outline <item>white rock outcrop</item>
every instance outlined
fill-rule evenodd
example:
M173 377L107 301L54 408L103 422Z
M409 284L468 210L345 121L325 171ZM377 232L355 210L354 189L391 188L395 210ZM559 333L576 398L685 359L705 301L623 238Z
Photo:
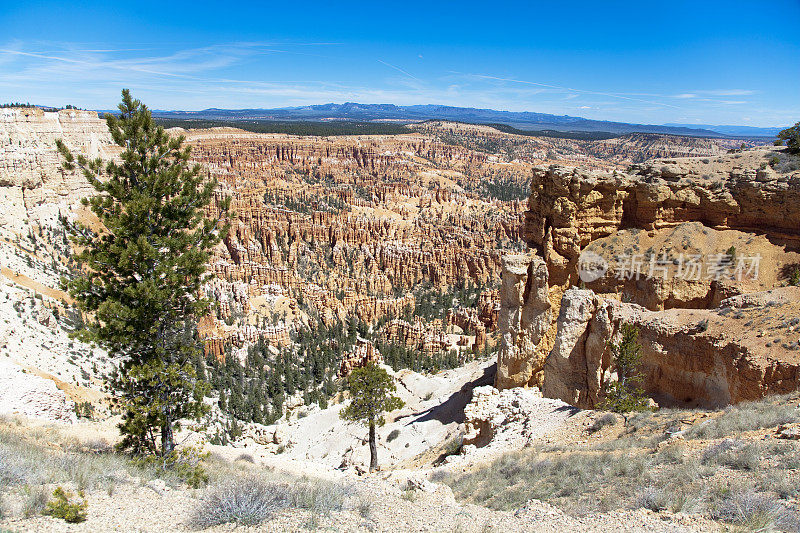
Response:
M462 450L465 456L475 458L497 452L501 452L521 448L561 427L573 410L565 402L556 399L544 398L538 388L515 388L500 391L492 386L483 386L474 388L472 400L464 409L465 419L465 431Z
M73 402L66 396L64 392L58 389L53 381L27 372L23 368L5 359L0 359L0 415L18 415L57 422L73 423L77 421Z

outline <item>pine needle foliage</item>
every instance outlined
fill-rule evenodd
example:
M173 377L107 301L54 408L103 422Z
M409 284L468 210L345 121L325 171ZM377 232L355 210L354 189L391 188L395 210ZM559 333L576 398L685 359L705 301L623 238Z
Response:
M217 181L189 163L190 147L183 145L184 137L171 137L154 122L148 108L123 89L119 116L105 115L113 141L123 149L118 162L73 155L61 140L56 142L66 171L80 170L98 194L83 200L104 226L98 232L81 223L67 224L72 240L79 251L75 256L83 274L61 282L90 318L76 335L102 346L121 363L107 383L123 412L121 448L140 454L170 455L175 447L174 433L182 419L199 420L208 408L202 403L209 386L197 376L193 362L201 348L196 334L196 320L208 311L209 302L200 296L200 288L208 277L206 270L210 249L221 241L229 227L222 221L229 203L225 200L218 218L203 215L213 196Z
M635 325L623 323L620 329L622 337L619 343L612 346L613 365L618 377L617 381L607 383L605 389L605 397L600 405L600 409L621 413L625 413L633 411L642 411L648 409L648 400L641 388L641 384L644 378L641 372L641 365L642 361L641 348L638 339L639 330Z
M376 426L383 426L385 422L384 413L402 408L405 402L392 394L396 391L395 379L383 368L373 363L366 366L354 369L347 378L347 385L352 399L350 404L340 412L340 417L345 420L360 422L369 428L369 441L371 453L370 471L378 469Z
M774 143L777 145L785 144L787 147L787 152L793 154L800 154L800 121L793 126L785 129L778 133L776 142Z

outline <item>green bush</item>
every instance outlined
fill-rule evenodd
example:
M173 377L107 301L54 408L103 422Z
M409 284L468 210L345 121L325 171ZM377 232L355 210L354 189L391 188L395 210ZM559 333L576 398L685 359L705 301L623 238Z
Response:
M789 277L789 285L794 286L800 286L800 267L796 267L792 269L792 270Z
M93 419L95 411L94 406L90 402L87 401L75 403L74 407L75 415L79 418Z
M53 493L53 499L48 502L43 514L62 519L69 523L79 523L85 521L87 517L86 511L89 504L83 498L83 493L78 493L82 501L71 501L73 494L67 492L62 488L58 486Z
M143 468L151 467L164 474L171 474L193 488L200 488L208 483L208 475L202 463L211 455L207 452L203 453L190 446L174 451L165 457L150 455L134 458L133 463L137 466Z

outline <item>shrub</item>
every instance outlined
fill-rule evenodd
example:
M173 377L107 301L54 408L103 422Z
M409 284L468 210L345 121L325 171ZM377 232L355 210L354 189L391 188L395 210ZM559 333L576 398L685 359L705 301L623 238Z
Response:
M731 245L724 255L726 255L728 260L730 264L735 264L737 255L737 251L735 247L736 246Z
M48 495L46 489L41 486L26 486L23 490L22 514L26 518L30 518L37 515L42 514L48 502Z
M768 531L780 527L783 523L791 520L791 516L784 507L777 502L773 497L763 493L758 493L750 490L745 492L731 493L724 498L718 510L714 513L716 518L742 526L749 530L756 531Z
M259 478L250 476L233 480L218 487L206 493L197 508L191 521L194 526L200 528L205 528L228 523L253 526L261 523L273 512L288 506L286 495L273 491L269 484Z
M87 401L75 403L74 407L74 411L77 417L80 418L93 419L95 411L94 405Z
M725 437L732 434L777 426L783 424L791 423L800 420L800 410L793 405L784 403L774 403L768 400L744 403L726 408L721 415L693 427L686 432L686 437L700 439L712 439ZM780 397L775 401L780 402Z
M794 267L791 272L789 278L789 285L794 286L800 286L800 267Z
M708 447L703 451L702 461L705 465L710 463L722 465L739 470L754 470L759 466L761 457L760 451L757 445L753 444L745 444L739 441L729 439L725 439L719 443Z
M207 491L201 500L190 521L194 527L205 528L228 523L243 525L258 525L267 519L272 513L288 508L304 509L312 512L315 516L343 508L349 488L339 484L303 478L299 480L287 479L270 479L253 475L235 478Z
M173 475L193 488L199 488L208 483L208 475L202 463L210 457L208 452L202 453L193 447L189 446L172 452L164 457L149 455L137 457L132 460L133 464L142 468L150 467L155 469L158 474L162 475L166 474Z
M615 425L617 421L617 417L612 413L607 413L598 417L589 428L590 432L594 433L599 431L606 427Z
M400 433L399 429L393 429L389 434L386 439L386 442L391 442L397 438L399 437Z
M643 507L656 512L665 510L669 507L670 499L669 495L665 490L652 487L646 487L637 494L635 502L635 508Z
M53 499L48 502L44 510L44 514L57 518L62 519L69 523L79 523L85 521L87 517L86 512L88 504L83 497L83 492L80 493L81 501L71 501L73 494L65 491L62 487L57 487L53 493Z

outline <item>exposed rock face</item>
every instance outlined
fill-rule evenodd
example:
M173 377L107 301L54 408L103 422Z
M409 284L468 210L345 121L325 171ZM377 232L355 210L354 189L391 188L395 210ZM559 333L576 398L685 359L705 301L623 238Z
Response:
M502 165L481 153L439 142L425 136L317 138L248 133L234 130L216 129L188 132L187 139L193 147L193 156L220 180L220 191L208 214L216 215L223 197L230 196L235 214L231 231L223 245L216 250L212 266L217 277L229 285L210 291L220 303L217 319L237 322L242 315L257 322L271 318L272 307L262 311L250 304L253 298L265 297L264 287L280 287L296 312L288 318L289 328L307 326L311 316L330 326L355 318L368 324L413 312L420 289L435 293L460 284L486 285L499 277L501 254L519 240L523 206L522 201L487 198L479 188L500 172L503 182L523 184L530 166L526 164ZM385 327L387 337L428 352L452 347L441 326L395 322ZM465 323L480 347L485 344L486 322L496 321L490 302L481 299L476 310L481 323Z
M519 338L515 312L543 299L541 295L516 296L525 280L520 267L505 269L500 316L501 347L498 359L497 387L530 385L524 377L546 357L542 389L545 396L559 398L579 407L597 407L607 382L615 377L609 343L617 342L620 323L631 323L640 329L646 392L662 405L696 405L717 406L797 389L800 342L796 330L800 321L800 291L785 286L790 272L800 264L800 173L796 162L780 150L754 149L718 157L655 161L633 166L629 173L548 167L534 169L531 194L523 232L527 242L543 257L551 302L560 307L552 340L548 335ZM583 277L588 290L575 289L588 257L607 263L596 276ZM638 272L621 275L618 263L623 256L639 262ZM687 257L702 262L700 276L689 277ZM746 271L742 266L746 259L761 264ZM547 332L548 322L535 329ZM542 315L542 323L556 317Z
M652 231L694 221L719 230L733 229L753 233L763 233L773 241L796 248L800 245L800 171L778 174L768 166L759 168L773 152L766 150L743 151L739 159L732 158L663 160L633 166L632 173L593 171L554 166L535 168L523 237L532 246L542 251L550 269L551 283L556 285L577 284L577 261L582 249L591 242L626 228L637 228Z
M385 342L401 344L418 350L427 354L431 354L448 349L451 345L450 339L441 326L441 320L434 321L429 325L418 318L412 323L401 319L393 319L386 324L381 331L380 336Z
M564 293L555 345L545 364L543 392L545 396L559 398L573 405L586 408L597 407L605 383L614 378L609 344L618 341L620 324L629 323L638 327L642 353L643 389L662 405L696 405L715 407L747 400L754 400L769 394L790 392L800 387L800 348L798 344L800 318L800 287L787 287L723 300L720 307L706 310L683 310L649 311L639 306L601 298L592 291L573 288Z
M478 309L462 308L460 309L452 309L448 311L448 324L454 325L460 328L465 332L475 335L475 340L473 344L473 351L478 352L486 347L486 327L480 319Z
M62 139L71 150L91 158L100 156L111 160L119 151L111 140L106 124L94 111L64 110L56 112L45 112L38 108L0 108L0 203L4 207L0 213L0 230L13 231L19 233L27 231L27 223L43 223L42 219L53 218L62 210L66 213L69 205L92 193L93 189L79 172L63 172L60 168L60 157L55 148L55 140Z
M540 375L546 355L544 338L551 325L551 308L548 292L548 276L546 264L540 256L531 254L505 256L503 260L502 281L500 296L499 328L501 333L500 345L498 353L498 368L495 385L499 389L533 385L540 383Z
M375 349L375 345L366 339L358 338L355 346L352 352L344 356L341 362L338 377L346 377L356 368L361 368L371 364L377 364L379 365L383 363L383 359L379 351Z
M73 423L77 420L74 408L74 404L63 391L59 390L53 381L25 371L17 365L4 358L0 362L0 415L22 415L51 421Z
M543 394L548 397L561 399L572 405L590 408L595 406L602 386L609 378L605 374L611 365L608 343L613 336L616 327L610 314L611 304L603 301L590 290L581 290L573 287L564 293L557 322L557 334L553 348L546 360L544 367Z
M569 405L557 399L543 398L541 392L535 388L522 389L518 388L499 391L490 385L473 388L471 402L464 408L465 422L465 433L463 439L462 454L469 459L477 459L489 457L492 453L503 452L528 446L534 441L553 431L570 416L574 415L576 410L565 409Z

